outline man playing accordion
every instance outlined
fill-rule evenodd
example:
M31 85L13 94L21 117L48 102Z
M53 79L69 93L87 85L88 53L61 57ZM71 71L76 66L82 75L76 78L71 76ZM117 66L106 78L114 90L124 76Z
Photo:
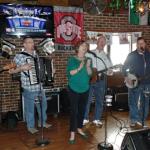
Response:
M37 72L38 67L35 67L39 65L36 61L38 58L38 56L34 48L34 41L31 37L27 37L23 39L23 41L24 51L20 53L15 55L14 62L15 62L17 66L15 69L11 69L10 72L11 74L20 72L21 74L21 79L22 93L24 100L25 116L25 120L27 124L27 128L30 133L33 134L39 131L35 128L35 126L34 108L35 104L37 109L38 115L38 127L41 127L41 122L43 126L43 127L48 128L51 126L50 124L46 123L47 117L46 113L47 107L47 103L45 93L42 86L39 82ZM41 113L40 103L34 102L38 100L41 102L42 112L42 116ZM42 119L43 121L43 122L41 121Z

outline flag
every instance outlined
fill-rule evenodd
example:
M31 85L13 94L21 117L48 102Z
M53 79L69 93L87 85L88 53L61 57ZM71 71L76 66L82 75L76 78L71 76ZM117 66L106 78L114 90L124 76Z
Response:
M83 8L73 7L72 7L54 6L54 15L55 33L55 49L58 50L70 50L74 49L74 46L77 42L82 40L83 38Z
M144 14L139 14L141 13L136 12L136 7L135 9L136 5L136 0L130 0L129 5L129 24L136 25L148 25L148 13L149 15L148 11L145 11ZM147 9L146 5L145 8L146 9Z

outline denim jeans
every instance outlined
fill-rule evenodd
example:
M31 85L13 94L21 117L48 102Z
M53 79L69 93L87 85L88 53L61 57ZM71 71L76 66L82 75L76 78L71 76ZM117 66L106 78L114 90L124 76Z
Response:
M36 106L38 114L38 120L41 124L41 110L40 103L35 103L35 99L39 96L41 98L39 98L41 101L42 110L43 114L42 112L43 116L42 114L43 120L43 126L46 122L47 118L46 112L47 108L47 103L45 93L42 89L41 95L40 92L36 91L37 92L32 92L25 89L24 88L23 92L25 112L25 118L27 125L28 128L34 128L35 126L35 106Z
M132 89L128 89L129 94L128 98L129 110L131 123L134 123L138 121L139 122L143 124L144 126L144 124L149 112L149 101L150 97L144 94L144 91L150 91L150 86L149 84L147 85L140 85L136 88Z
M88 100L86 107L86 111L85 114L84 119L88 119L89 118L88 114L89 115L90 106L93 98L93 93L95 97L95 111L93 120L100 120L102 115L103 109L104 98L105 90L105 80L99 80L98 82L94 83L93 82L90 86Z

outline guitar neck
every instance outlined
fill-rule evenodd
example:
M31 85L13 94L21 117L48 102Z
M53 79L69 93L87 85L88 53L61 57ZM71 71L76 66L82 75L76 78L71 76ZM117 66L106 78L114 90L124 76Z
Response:
M2 68L0 68L0 73L3 73L1 72L6 71Z
M119 67L119 65L115 65L110 67L109 67L105 69L101 70L97 72L98 74L101 73L105 72L110 69L112 69L118 67Z

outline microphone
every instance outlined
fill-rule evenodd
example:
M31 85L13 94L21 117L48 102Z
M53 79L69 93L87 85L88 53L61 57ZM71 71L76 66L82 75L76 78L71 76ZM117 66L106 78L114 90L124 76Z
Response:
M91 54L95 57L97 57L97 55L93 52L88 50L87 53Z
M142 56L145 50L143 47L140 47L138 51L140 55L141 54L142 54Z

